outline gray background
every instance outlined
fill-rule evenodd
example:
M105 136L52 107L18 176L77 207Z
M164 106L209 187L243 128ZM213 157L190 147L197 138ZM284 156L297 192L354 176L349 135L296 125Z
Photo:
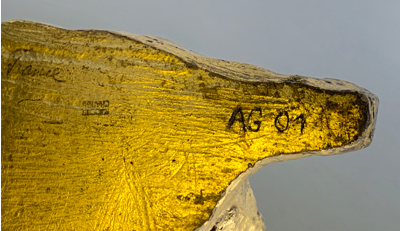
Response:
M259 207L269 231L356 230L368 231L381 230L400 230L400 99L398 91L400 84L400 0L340 0L330 1L304 0L224 1L220 0L191 2L187 1L108 1L83 0L53 1L3 0L1 20L18 19L34 20L72 29L104 29L119 30L139 34L163 37L206 56L254 64L279 73L342 79L366 88L378 95L380 99L377 127L374 140L370 147L353 153L326 157L313 157L268 165L250 178Z

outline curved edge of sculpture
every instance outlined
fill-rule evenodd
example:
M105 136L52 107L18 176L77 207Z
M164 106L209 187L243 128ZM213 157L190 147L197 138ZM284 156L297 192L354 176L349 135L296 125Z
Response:
M288 82L304 84L312 87L316 87L328 90L341 91L351 91L361 93L364 101L368 102L369 112L368 117L363 135L354 142L345 146L319 151L307 153L310 155L329 155L340 154L357 150L363 148L368 147L372 140L374 132L379 102L378 97L373 93L365 89L347 81L329 78L319 79L296 75L286 75L275 73L269 70L249 64L240 63L210 58L202 56L192 51L182 47L166 39L149 36L136 35L125 32L115 31L110 32L118 34L135 40L147 45L169 53L179 58L184 62L215 74L223 78L228 77L232 79L247 82L265 82L269 81L277 83ZM250 68L256 71L251 73L241 72L246 68ZM231 67L236 64L236 68ZM216 64L212 66L209 64Z
M328 90L357 92L362 94L362 100L367 102L369 112L364 130L362 134L358 139L351 143L343 146L319 151L314 151L289 155L283 154L266 158L261 160L241 174L230 184L221 197L213 210L212 214L207 222L197 229L199 231L207 230L212 230L214 225L219 221L224 214L232 208L232 202L240 190L247 192L248 187L248 177L267 164L283 161L303 158L314 155L334 155L358 150L369 146L373 138L379 102L378 97L369 91L354 84L340 80L332 79L317 79L295 75L286 75L278 74L263 68L252 65L209 58L205 57L165 39L155 37L138 35L117 31L105 31L113 34L125 37L171 54L179 58L185 63L207 71L220 77L252 83L265 82L284 83L296 83ZM11 20L2 23L11 23L16 21L20 21L24 22L24 20ZM53 26L46 24L46 26L53 27ZM251 72L246 71L251 69Z
M257 162L253 167L248 169L232 182L223 194L215 208L209 220L201 227L196 230L201 231L212 230L213 226L217 223L226 212L231 210L232 206L232 202L237 195L237 191L247 186L249 177L267 164L290 160L299 159L315 155L335 155L358 150L369 146L372 141L375 128L376 121L379 103L378 97L371 92L350 82L330 78L318 79L296 75L282 75L263 68L248 64L239 63L205 57L168 40L161 38L149 36L136 35L124 32L116 31L113 32L133 39L142 43L170 53L180 58L185 62L195 66L201 69L209 71L217 75L222 77L226 76L230 78L242 81L255 82L263 81L284 82L293 82L321 88L328 90L345 91L353 91L361 93L364 101L368 102L368 109L369 113L363 134L355 141L347 145L335 148L289 155L285 154L266 158ZM240 71L250 67L258 73L249 75ZM236 64L238 68L232 69L232 63ZM216 64L212 66L209 64Z

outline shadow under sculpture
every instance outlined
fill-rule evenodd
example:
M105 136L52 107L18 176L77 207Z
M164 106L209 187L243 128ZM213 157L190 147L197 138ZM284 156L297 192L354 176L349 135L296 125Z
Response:
M228 230L265 229L247 180L249 176L266 164L316 155L331 155L357 150L368 146L372 140L379 98L369 91L350 83L334 79L318 79L294 75L283 75L252 65L204 57L164 39L118 32L95 30L69 30L34 22L14 20L1 23L2 55L1 59L2 93L2 227L6 229L39 230Z

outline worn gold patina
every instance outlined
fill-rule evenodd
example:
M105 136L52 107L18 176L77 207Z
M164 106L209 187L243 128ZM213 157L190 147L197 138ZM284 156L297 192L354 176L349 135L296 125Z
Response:
M277 155L329 149L351 143L361 135L366 123L367 106L359 93L348 91L329 91L294 82L244 82L214 74L183 61L178 57L126 37L103 31L72 31L29 22L2 23L2 56L1 61L2 91L2 228L16 230L192 230L202 225L209 217L225 189L240 174L260 160Z

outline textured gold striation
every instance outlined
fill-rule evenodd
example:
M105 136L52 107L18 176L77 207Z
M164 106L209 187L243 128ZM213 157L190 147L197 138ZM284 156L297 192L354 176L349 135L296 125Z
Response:
M13 230L193 230L206 222L223 192L235 178L258 161L276 155L328 149L349 144L361 135L366 123L367 106L358 92L331 91L291 82L242 82L214 74L183 61L178 57L126 37L103 31L72 31L35 23L17 21L10 23L2 23L2 56L1 61L2 91L2 228Z

